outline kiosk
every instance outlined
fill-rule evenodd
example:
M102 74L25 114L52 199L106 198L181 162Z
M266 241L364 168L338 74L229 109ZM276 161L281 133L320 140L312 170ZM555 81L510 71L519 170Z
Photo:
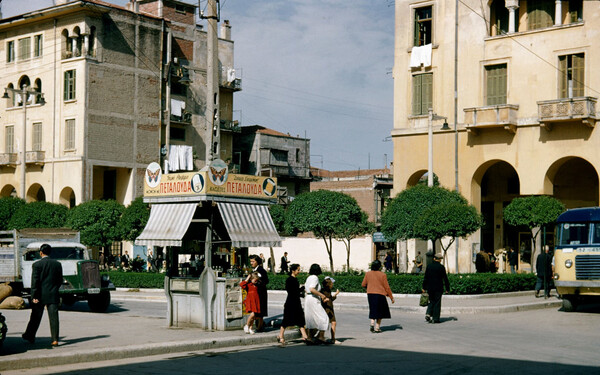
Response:
M144 202L151 204L150 217L143 231L134 243L154 248L154 255L163 256L166 261L164 288L168 303L167 316L168 326L194 326L212 330L238 329L243 327L242 292L239 286L247 259L249 246L281 247L281 240L272 221L268 208L276 199L276 179L269 177L229 174L224 162L220 168L212 166L203 171L163 174L158 163L151 163L145 171Z

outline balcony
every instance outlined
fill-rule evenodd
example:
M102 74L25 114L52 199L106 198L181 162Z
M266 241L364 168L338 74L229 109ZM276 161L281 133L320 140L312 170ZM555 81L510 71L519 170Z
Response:
M510 104L467 108L464 109L465 115L465 124L467 131L477 134L478 131L491 128L503 128L507 131L513 134L516 132L517 126L517 114L519 107L518 105Z
M223 88L228 89L234 91L241 91L242 89L242 79L240 78L236 78L231 81L222 81L220 85Z
M17 154L18 153L0 153L0 166L3 166L16 167L18 159Z
M567 98L554 100L538 101L538 114L540 126L550 131L553 124L564 122L579 122L593 129L597 118L595 109L597 98L591 97L578 97L576 98Z
M27 152L26 153L26 163L29 164L33 164L42 165L46 162L44 162L45 158L45 152L43 151L29 151Z
M230 120L222 120L221 118L220 122L220 126L221 130L227 130L235 133L239 133L241 132L241 128L238 121Z

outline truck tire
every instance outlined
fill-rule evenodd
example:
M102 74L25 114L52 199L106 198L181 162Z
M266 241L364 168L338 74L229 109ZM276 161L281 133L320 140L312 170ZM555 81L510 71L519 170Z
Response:
M7 326L5 320L6 320L4 316L0 313L0 348L1 348L6 337L7 331Z
M77 301L75 297L71 296L62 296L61 299L61 305L70 306L75 305L73 304Z
M88 295L88 305L91 311L96 312L106 312L110 304L110 291L102 291L96 295Z
M563 297L562 303L563 311L568 312L573 312L576 310L577 306L577 302L575 298L573 297Z

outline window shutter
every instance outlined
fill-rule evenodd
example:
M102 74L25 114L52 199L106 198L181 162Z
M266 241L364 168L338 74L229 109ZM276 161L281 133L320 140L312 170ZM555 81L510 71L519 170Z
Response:
M486 91L486 104L489 105L507 104L507 64L501 64L492 66L486 67L486 81L487 86Z
M427 114L430 108L432 108L432 74L423 74L422 83L422 101L421 114Z
M66 71L64 73L64 100L66 101L68 100L69 82L68 75L69 77L69 73L70 72Z
M584 96L585 92L585 88L584 81L585 78L584 73L584 54L577 54L572 56L573 60L572 65L573 63L573 97L580 97Z
M422 75L414 75L412 81L412 115L421 115L421 79Z
M568 75L567 68L567 56L559 56L559 98L567 98L568 96L567 90L568 86L567 79Z

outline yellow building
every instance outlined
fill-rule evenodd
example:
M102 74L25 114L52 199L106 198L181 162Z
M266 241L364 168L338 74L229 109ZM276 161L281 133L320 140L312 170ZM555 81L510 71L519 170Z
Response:
M420 1L396 0L394 86L394 195L417 182L428 171L429 126L432 126L433 171L442 186L458 190L484 215L486 226L459 244L457 257L453 248L449 253L451 271L474 272L473 254L477 249L496 250L508 247L529 247L529 238L523 228L510 227L503 220L503 207L519 196L546 194L559 198L568 208L599 205L598 171L600 167L600 135L595 127L597 98L600 93L600 75L594 72L595 61L599 61L600 2L576 0L502 0ZM410 261L421 244L409 245L406 256ZM447 118L449 126L444 130L442 116Z

